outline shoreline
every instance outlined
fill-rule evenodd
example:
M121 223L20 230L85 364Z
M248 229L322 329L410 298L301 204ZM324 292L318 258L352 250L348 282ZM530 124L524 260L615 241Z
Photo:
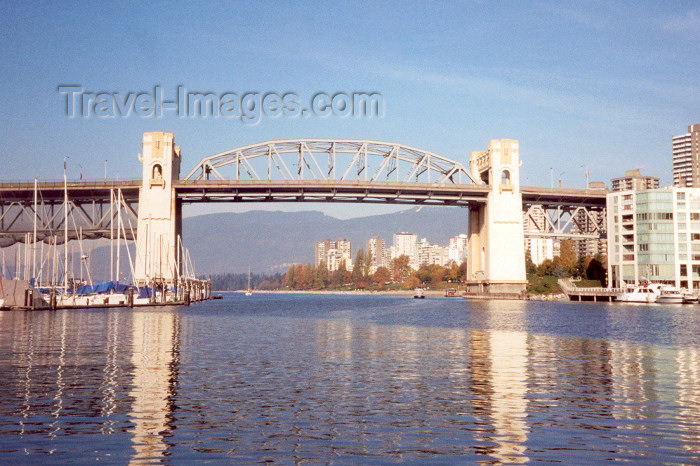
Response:
M412 290L388 290L384 291L370 290L253 290L253 294L316 294L321 295L325 294L330 295L382 295L413 296L415 292ZM434 297L444 297L445 291L443 290L424 290L424 295ZM212 293L245 293L245 290L234 290L232 291L212 291ZM459 297L463 296L455 296Z

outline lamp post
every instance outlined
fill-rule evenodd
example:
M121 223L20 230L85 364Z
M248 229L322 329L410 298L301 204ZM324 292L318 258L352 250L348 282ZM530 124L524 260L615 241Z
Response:
M552 189L554 188L553 175L553 167L550 167L550 188Z
M104 170L104 179L106 182L107 174L107 169L108 161L109 160L105 159Z

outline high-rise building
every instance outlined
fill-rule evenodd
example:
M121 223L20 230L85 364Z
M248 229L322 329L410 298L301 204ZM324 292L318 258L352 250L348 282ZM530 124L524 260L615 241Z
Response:
M659 187L659 178L650 176L642 176L639 169L627 170L624 177L612 179L611 181L612 187L612 191L642 190L647 189L655 189Z
M335 241L330 241L329 239L325 239L316 243L315 264L317 267L323 262L325 262L330 272L337 270L341 262L345 261L347 270L351 270L352 266L352 249L351 242L345 239L339 239Z
M366 247L366 254L370 254L370 266L373 272L379 267L387 267L386 255L385 240L377 236L373 236L367 240Z
M448 253L448 248L443 247L434 244L430 244L427 240L427 238L423 238L417 245L417 267L432 265L439 265L443 266L447 263Z
M395 233L393 237L392 260L402 255L408 256L410 260L409 263L412 268L417 269L417 235L405 232Z
M547 230L547 215L542 205L533 205L528 210L527 215L524 216L523 225L525 236L525 249L530 251L531 260L537 265L541 264L546 259L552 260L554 256L554 250L555 242L552 238L540 237L526 234L529 233L545 233Z
M448 249L448 261L453 261L459 265L467 259L468 243L468 236L465 234L461 234L454 237L449 238Z
M318 267L323 261L327 262L327 256L328 252L331 248L331 243L330 239L325 239L316 243L315 252L315 266Z
M605 212L591 209L580 209L574 213L571 224L571 233L576 234L588 234L606 228L605 222L606 222ZM603 237L591 238L581 238L573 239L573 243L574 249L578 258L587 257L594 257L598 255L606 255L607 251L607 241L604 235L600 235ZM658 185L658 177L657 180L657 187Z
M696 124L688 126L688 133L672 137L672 155L674 186L683 187L700 187L700 124Z
M554 256L554 242L552 238L538 237L526 238L526 246L530 252L532 262L537 266L547 259L552 260Z
M612 192L607 195L608 229L608 275L611 286L618 287L625 283L638 283L643 280L672 284L679 287L700 289L700 188L688 188L674 187L653 190Z

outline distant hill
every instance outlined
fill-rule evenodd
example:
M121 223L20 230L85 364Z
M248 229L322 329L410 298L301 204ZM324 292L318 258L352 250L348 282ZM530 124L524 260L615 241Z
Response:
M183 218L183 236L185 244L189 249L198 274L211 273L247 272L249 265L253 272L272 272L285 271L291 263L302 263L313 262L315 243L326 238L334 239L345 238L352 242L354 256L357 250L365 247L366 240L373 235L383 237L389 247L396 232L408 232L417 234L419 238L426 238L432 243L447 245L449 238L467 231L467 210L455 207L422 207L391 214L386 214L343 220L328 216L318 211L286 212L276 211L252 211L244 213L219 213Z

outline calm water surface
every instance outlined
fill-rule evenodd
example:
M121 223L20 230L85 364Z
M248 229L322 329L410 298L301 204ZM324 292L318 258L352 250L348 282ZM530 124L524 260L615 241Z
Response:
M592 303L486 302L381 296L260 295L227 294L225 299L184 307L43 312L0 312L0 457L3 463L136 462L321 463L512 463L531 462L596 463L623 459L636 463L700 463L700 306L654 306Z

